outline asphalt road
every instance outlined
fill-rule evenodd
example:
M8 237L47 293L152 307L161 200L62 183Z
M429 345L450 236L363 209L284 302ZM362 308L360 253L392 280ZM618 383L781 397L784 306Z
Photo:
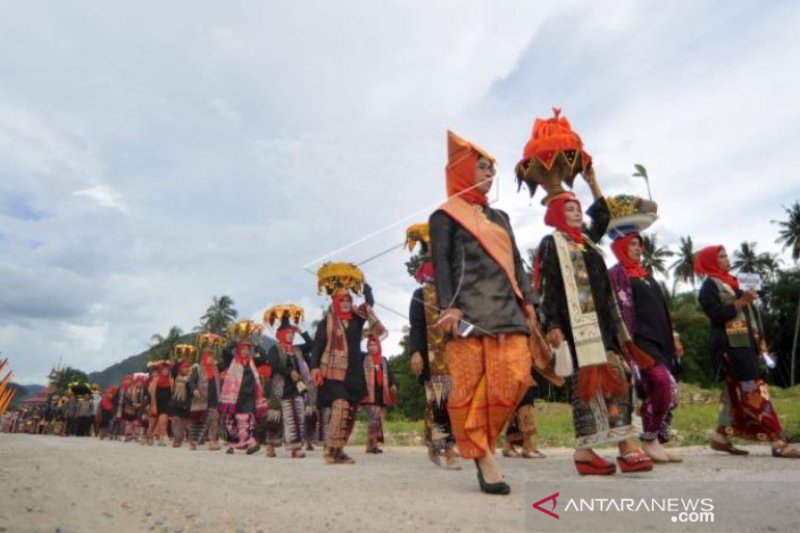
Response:
M263 451L254 456L154 447L92 439L0 434L0 531L115 531L276 531L393 532L472 531L525 532L525 512L532 500L531 487L547 488L554 480L577 479L568 449L550 450L547 460L500 459L513 492L507 498L479 493L473 464L465 464L463 471L446 471L429 464L421 447L387 447L382 455L365 455L360 447L348 449L357 462L353 465L325 465L318 450L302 460L291 460L282 449L274 460L266 458ZM613 481L623 487L634 478L657 478L675 481L703 479L716 482L737 483L747 492L747 480L800 482L800 461L772 459L766 446L758 446L747 458L732 457L703 448L683 448L684 464L660 466L650 473L615 476Z

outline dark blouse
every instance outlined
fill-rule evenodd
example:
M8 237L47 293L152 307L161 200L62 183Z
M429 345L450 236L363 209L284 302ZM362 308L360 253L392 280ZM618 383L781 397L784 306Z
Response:
M566 296L565 289L553 236L549 235L542 239L540 246L542 281L542 300L540 308L542 316L542 325L545 332L559 327L567 341L574 359L576 354ZM595 308L604 345L606 349L619 354L621 350L617 337L617 329L613 306L615 302L606 265L603 257L592 247L586 244L582 253L586 267ZM609 213L605 198L599 198L587 211L587 215L591 216L593 222L586 233L593 242L598 242L605 233L609 222Z
M746 381L759 379L760 375L758 364L758 344L755 339L754 334L755 327L751 322L749 313L745 313L750 341L750 347L734 348L729 345L725 327L726 322L735 318L737 314L734 304L722 304L719 293L719 287L712 279L708 278L702 284L698 296L699 302L703 310L711 322L710 339L710 347L713 364L720 369L724 356L727 360L730 370L737 381ZM742 297L743 292L736 289L736 298Z
M413 294L410 304L409 311L409 320L410 324L409 339L409 345L411 354L419 352L423 360L423 371L419 379L420 383L430 380L430 367L428 345L427 327L423 289L420 286Z
M464 320L476 326L470 336L482 336L488 333L515 332L530 334L527 321L505 272L474 237L449 215L440 209L430 216L431 249L434 266L438 305L441 309L456 308L462 311ZM527 304L535 304L530 281L525 272L510 224L508 215L502 211L486 207L484 212L489 220L505 228L511 240L514 258L516 280Z
M283 395L283 399L290 399L295 397L299 394L296 384L291 378L291 372L294 371L302 375L300 367L297 362L295 353L287 353L285 363L281 364L278 345L273 345L268 352L266 360L270 366L272 371L272 379L281 376L284 380ZM311 351L313 345L313 341L307 332L303 332L302 336L305 341L304 344L296 346L301 351L301 357L305 358L305 354Z
M318 392L318 407L329 407L335 399L343 399L353 404L360 402L367 395L367 388L364 373L360 346L366 319L355 313L345 328L345 333L348 349L348 364L344 381L326 380ZM311 368L319 368L327 343L327 313L319 322L315 335L311 358Z
M675 374L677 364L675 352L672 325L661 288L649 274L646 278L631 278L635 309L635 331L631 332L634 342L656 361L656 364L663 364Z

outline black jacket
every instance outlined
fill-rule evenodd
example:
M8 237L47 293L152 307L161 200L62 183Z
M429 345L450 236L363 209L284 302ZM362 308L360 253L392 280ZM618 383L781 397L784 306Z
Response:
M420 383L430 380L430 369L427 328L423 288L419 287L413 294L410 304L409 311L409 320L410 324L409 339L409 345L411 353L419 352L423 360L423 371L419 379Z
M434 265L438 304L441 309L456 308L463 312L463 319L476 325L470 336L482 336L488 333L515 332L529 334L529 328L522 308L503 269L491 257L474 237L448 214L438 209L430 218L431 251ZM486 207L484 212L489 220L505 228L511 240L514 256L516 280L523 294L526 304L534 305L534 298L530 281L527 276L512 231L508 215L502 211Z
M756 341L753 334L756 325L751 324L749 313L745 313L750 341L750 346L745 348L734 348L729 345L725 327L726 322L735 318L737 314L735 307L731 304L723 305L720 299L718 285L711 279L707 278L702 284L698 295L699 303L711 322L710 337L710 346L712 361L716 369L720 368L723 356L727 356L730 369L737 381L757 380L760 376L758 361L759 356ZM741 298L743 291L736 289L736 298Z

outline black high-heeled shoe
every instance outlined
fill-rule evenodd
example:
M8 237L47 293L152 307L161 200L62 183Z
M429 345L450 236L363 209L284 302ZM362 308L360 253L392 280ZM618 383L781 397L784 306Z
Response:
M474 460L477 470L478 479L481 491L488 494L507 495L511 492L511 487L503 481L492 483L485 482L478 460Z

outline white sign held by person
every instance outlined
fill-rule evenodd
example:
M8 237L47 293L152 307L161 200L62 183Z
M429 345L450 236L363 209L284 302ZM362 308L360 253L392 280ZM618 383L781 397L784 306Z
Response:
M755 273L739 273L737 277L739 284L741 290L746 291L752 289L758 291L762 290L762 281L760 275Z

